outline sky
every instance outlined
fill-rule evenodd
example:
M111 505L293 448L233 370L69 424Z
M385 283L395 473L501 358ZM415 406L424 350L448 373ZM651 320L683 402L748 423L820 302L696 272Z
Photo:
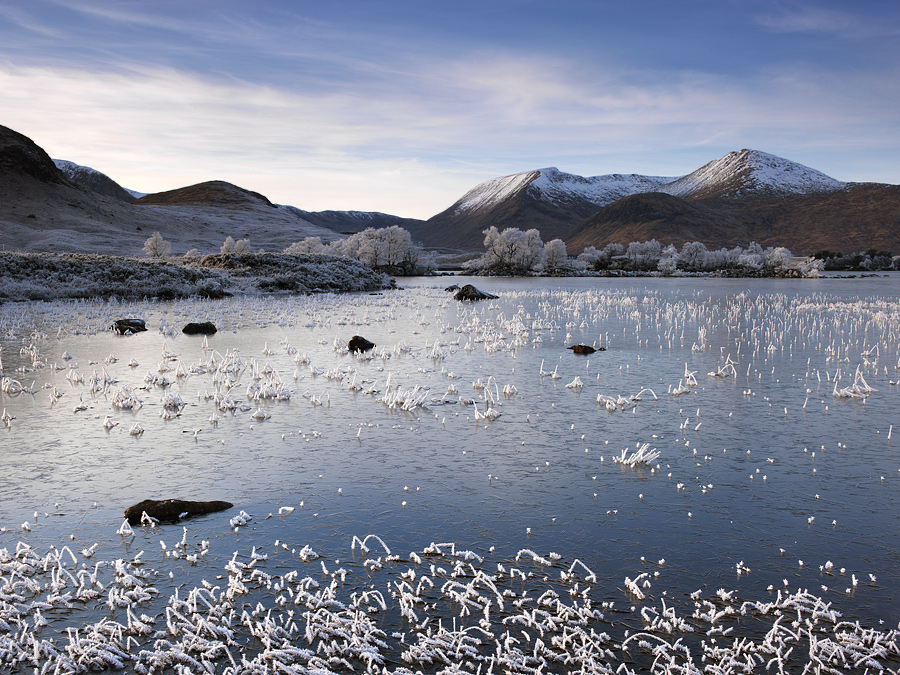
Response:
M126 188L152 193L210 180L225 180L302 209L376 211L423 219L442 211L482 180L550 166L586 177L617 172L679 177L733 150L752 148L802 163L840 180L900 183L900 3L895 0L798 1L786 0L358 0L0 0L0 123L30 137L52 156L101 170Z

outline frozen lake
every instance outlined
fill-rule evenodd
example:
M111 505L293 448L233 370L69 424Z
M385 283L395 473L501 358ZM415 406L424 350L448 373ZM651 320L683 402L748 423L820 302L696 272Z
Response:
M431 561L415 562L432 542L449 542L476 555L483 570L517 567L550 588L574 563L579 589L607 608L605 629L621 647L628 633L651 623L641 608L673 607L689 618L703 598L721 608L731 601L776 602L781 594L805 589L849 620L887 632L900 622L898 539L900 535L900 276L862 279L779 280L717 279L409 279L400 290L368 295L239 298L211 302L0 305L0 357L7 390L0 397L7 421L0 429L0 547L12 554L21 541L44 554L67 544L80 565L131 558L142 550L155 571L159 599L146 604L166 629L165 598L217 577L236 550L247 561L258 546L269 575L297 568L321 582L337 567L346 593L377 587L383 592L413 565L421 579ZM230 511L118 535L123 509L144 498L231 500ZM46 609L42 638L62 640L67 626L97 621L107 608L87 602L74 609ZM388 612L380 625L387 635L408 634L384 652L415 670L440 668L400 656L416 627ZM474 304L457 303L443 286L470 282L500 297ZM151 330L124 338L105 330L113 319L143 317ZM695 616L694 654L711 654L699 641L721 633L720 623ZM762 638L772 625L728 618L734 634ZM210 319L221 329L209 338L181 335L184 323ZM346 352L347 340L358 333L377 344L363 359ZM371 534L369 557L392 553L401 559L370 562L354 542ZM645 444L653 461L629 466L621 463ZM606 350L579 357L565 348L579 342ZM434 621L467 618L435 606ZM307 564L297 553L307 545L321 557ZM229 521L242 511L253 518L236 529ZM437 556L450 571L446 547ZM884 663L897 669L896 653Z

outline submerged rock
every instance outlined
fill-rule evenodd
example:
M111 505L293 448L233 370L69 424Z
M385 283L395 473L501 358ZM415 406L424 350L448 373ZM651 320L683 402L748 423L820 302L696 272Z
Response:
M454 296L455 299L461 301L475 301L498 298L498 296L481 291L469 283L459 289Z
M348 347L349 351L364 352L371 350L376 344L360 336L357 335L352 337L348 343Z
M152 500L148 499L126 509L124 514L129 523L133 525L140 524L144 513L157 520L166 521L176 521L185 516L202 515L232 508L234 504L224 501L189 501L176 499L160 500Z
M183 334L194 335L200 334L205 335L211 335L217 332L216 326L212 322L206 321L208 322L193 322L186 324L182 330Z
M138 332L147 331L145 321L140 319L119 319L121 320L116 320L112 326L112 330L121 335L130 335Z
M583 355L589 355L595 352L600 351L605 351L605 347L594 348L594 347L582 344L578 344L567 347L567 348L573 351L573 353Z

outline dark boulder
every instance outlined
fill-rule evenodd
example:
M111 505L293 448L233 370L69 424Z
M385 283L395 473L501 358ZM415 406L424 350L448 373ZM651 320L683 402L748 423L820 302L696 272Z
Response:
M224 501L190 501L174 499L162 500L152 500L148 499L126 509L124 514L130 524L135 525L141 524L142 515L146 512L149 517L162 521L176 521L185 516L202 515L232 508L234 504Z
M457 284L452 284L444 289L446 293L447 292L455 292L459 290L460 288Z
M481 291L469 283L459 289L454 296L455 299L461 301L470 301L468 302L497 298L498 296Z
M569 349L573 351L573 353L583 355L589 355L595 352L600 351L605 351L604 347L595 348L591 346L580 344L567 347Z
M112 326L112 330L121 335L130 335L138 332L147 331L145 321L140 319L119 319L121 320L116 320Z
M360 336L357 335L352 337L348 343L348 350L358 352L365 352L371 350L376 344Z
M182 330L183 334L194 335L211 335L217 332L216 326L212 322L206 321L208 322L193 322L186 324Z

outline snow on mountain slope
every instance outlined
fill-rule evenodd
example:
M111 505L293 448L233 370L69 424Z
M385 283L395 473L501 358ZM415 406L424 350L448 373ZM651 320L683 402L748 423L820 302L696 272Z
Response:
M749 196L755 193L772 195L809 194L835 191L845 188L846 184L808 167L764 152L744 149L738 152L732 152L707 164L693 172L658 189L658 191L682 198L727 197Z
M547 199L554 202L565 201L575 195L585 200L602 206L629 195L658 190L661 186L674 181L675 177L662 177L633 174L612 174L590 177L584 177L562 172L554 167L539 169L539 176L530 183L529 189L540 193Z
M616 174L588 177L565 173L554 167L540 169L496 178L484 181L468 192L457 202L455 213L474 212L492 207L524 190L544 201L563 204L574 199L590 202L600 207L630 194L653 191L673 181L674 177L663 177Z
M137 195L144 196L124 188L105 174L90 167L77 164L68 160L52 159L53 163L68 178L77 184L105 195L125 201L131 201Z
M526 187L540 175L540 171L530 171L526 172L490 179L479 184L465 194L457 203L455 213L477 211L488 208L502 202Z

